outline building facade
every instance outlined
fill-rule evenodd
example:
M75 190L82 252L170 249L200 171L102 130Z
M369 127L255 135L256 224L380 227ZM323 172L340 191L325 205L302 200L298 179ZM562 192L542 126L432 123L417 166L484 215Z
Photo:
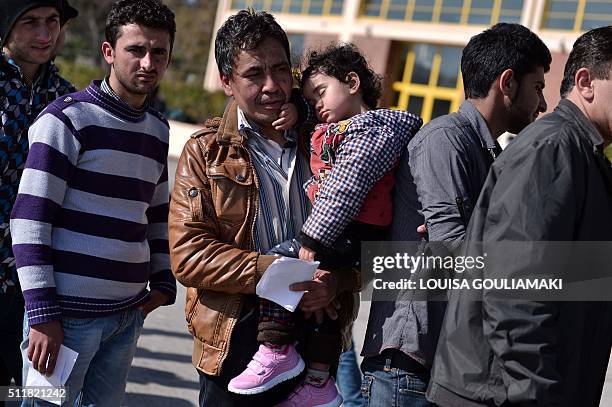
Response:
M559 101L559 89L567 56L576 38L583 32L591 28L612 24L612 0L219 0L214 32L232 14L241 9L250 7L271 12L289 35L296 63L304 50L324 46L333 41L352 41L366 54L373 69L385 77L385 90L380 105L405 110L421 115L425 123L436 117L456 110L463 99L460 65L461 51L473 35L498 22L514 22L522 24L538 34L551 50L553 61L544 92L550 111ZM214 50L211 46L204 86L209 90L220 89L218 72L214 59Z

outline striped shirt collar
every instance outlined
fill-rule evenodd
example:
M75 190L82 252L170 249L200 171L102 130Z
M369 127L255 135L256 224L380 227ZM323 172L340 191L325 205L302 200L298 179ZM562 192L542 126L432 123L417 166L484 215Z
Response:
M287 161L279 165L271 155L270 151L272 143L258 131L259 128L247 119L241 109L237 107L238 123L238 128L246 140L246 145L252 156L252 163L259 180L259 188L258 192L260 204L256 219L254 238L257 250L261 253L266 253L274 246L286 240L297 237L307 216L308 202L302 186L310 176L310 170L307 159L297 152L297 133L292 130L285 132L286 143L284 147L280 148L287 157Z
M251 134L263 139L267 139L262 133L260 127L258 126L247 118L242 110L237 106L238 125L238 129L242 131L246 138ZM284 132L284 136L286 141L284 148L291 148L297 145L297 132L291 129Z

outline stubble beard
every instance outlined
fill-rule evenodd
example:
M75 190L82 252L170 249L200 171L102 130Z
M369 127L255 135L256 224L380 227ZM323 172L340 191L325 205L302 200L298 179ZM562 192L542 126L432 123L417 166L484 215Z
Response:
M508 130L510 133L517 134L530 124L533 122L533 117L535 112L527 112L521 109L517 102L519 98L520 94L520 89L515 96L515 97L511 99L510 104L506 109L509 121L509 126Z
M116 78L117 80L125 90L132 94L141 96L146 95L150 95L155 89L159 85L159 81L153 84L149 85L139 86L129 80L129 78L124 77L113 65L115 72Z
M51 59L53 47L47 52L47 56L38 58L33 56L26 52L22 52L22 49L18 47L9 47L5 45L5 47L10 51L10 57L18 63L34 65L42 65L47 63Z

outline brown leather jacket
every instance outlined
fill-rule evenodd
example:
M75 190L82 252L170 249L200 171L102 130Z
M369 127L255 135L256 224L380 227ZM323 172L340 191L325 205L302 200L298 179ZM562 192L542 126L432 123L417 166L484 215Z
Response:
M268 266L274 261L275 257L262 255L254 250L253 231L259 203L258 181L242 136L237 130L238 123L236 106L233 102L228 105L222 119L216 118L207 121L204 129L195 133L185 145L179 161L171 199L169 221L169 239L172 270L178 281L188 288L185 312L189 331L194 337L193 363L196 368L209 375L218 375L229 350L232 330L240 314L245 295L255 294L255 286ZM344 292L339 297L344 311L344 348L350 343L350 323L355 319L357 306L352 293ZM355 293L360 287L358 273L354 272L350 278L345 272L339 285Z

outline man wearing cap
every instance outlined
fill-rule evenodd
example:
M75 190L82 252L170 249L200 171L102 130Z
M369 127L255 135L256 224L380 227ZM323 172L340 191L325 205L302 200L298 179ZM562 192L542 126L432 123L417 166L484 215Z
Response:
M21 384L21 358L19 347L22 337L22 327L24 307L15 269L15 261L11 248L11 238L9 232L9 218L16 196L28 150L27 132L30 125L45 106L61 95L74 91L74 87L58 75L57 69L50 60L60 31L60 22L62 18L62 1L0 0L0 39L2 46L0 59L0 202L0 386L7 386L13 378L17 386Z
M64 46L67 32L72 22L78 15L78 10L71 6L67 0L62 0L62 13L60 23L61 24L60 33L53 52L52 59L54 59L60 53Z

